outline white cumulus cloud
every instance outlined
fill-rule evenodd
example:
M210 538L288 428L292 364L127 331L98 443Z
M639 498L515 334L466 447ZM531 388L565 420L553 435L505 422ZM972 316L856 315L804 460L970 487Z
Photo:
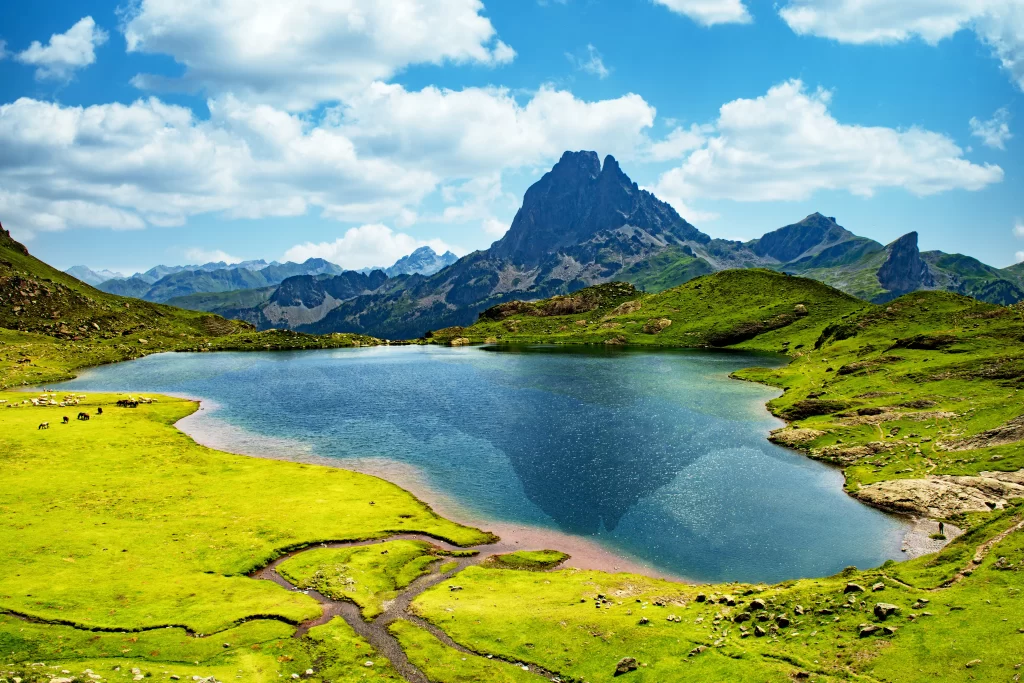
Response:
M420 247L428 246L441 255L448 250L459 255L465 252L457 247L453 247L438 239L422 240L401 232L396 233L390 228L382 224L367 224L357 227L348 229L342 237L330 242L313 243L309 242L293 246L284 255L285 260L302 262L310 258L321 258L337 264L347 269L357 269L378 266L388 266Z
M929 44L935 44L963 29L973 30L978 38L989 47L1020 88L1024 90L1024 2L1018 0L860 0L791 0L778 12L791 28L799 34L820 36L854 44L903 42L917 36Z
M702 147L705 143L709 134L714 131L713 126L692 124L690 128L675 127L665 139L651 143L648 155L652 161L666 161L684 158L688 152Z
M1001 108L996 111L991 119L983 121L975 117L970 118L969 124L971 135L980 139L985 146L1001 150L1005 149L1005 143L1013 137L1009 128L1009 111L1005 108Z
M386 80L411 64L461 63L494 66L512 61L516 52L498 38L480 0L361 0L212 0L208 2L182 2L178 0L138 0L129 12L124 28L128 51L169 55L186 68L180 80L141 74L133 80L139 88L201 89L213 95L229 92L241 99L270 103L289 110L305 110L321 102L340 101L376 80Z
M7 207L3 219L21 231L56 230L77 227L141 228L147 225L174 226L197 214L220 213L232 218L294 216L317 210L321 216L354 223L381 223L408 227L418 220L416 209L423 199L443 185L458 188L458 203L449 209L448 221L482 220L491 216L485 202L503 199L499 175L506 170L550 164L567 148L608 150L627 158L644 145L656 111L637 95L593 102L578 99L569 92L545 87L521 104L506 90L489 88L409 91L400 86L377 83L343 106L314 116L297 115L266 104L258 105L227 95L207 101L210 119L198 119L190 109L149 98L131 103L73 107L26 98L0 106L0 207Z
M520 104L509 90L501 88L468 88L456 91L431 87L412 92L397 84L376 83L359 96L354 97L336 110L341 129L361 148L375 155L421 164L440 173L468 177L491 172L498 168L517 168L553 162L567 149L601 149L626 159L635 155L647 142L646 132L653 124L657 111L640 96L632 93L613 99L593 101L581 100L568 91L544 85L524 104Z
M1024 221L1018 219L1015 223L1013 231L1016 237L1024 239Z
M684 15L705 26L728 23L750 23L752 18L742 0L653 0L657 4L662 5L679 14Z
M830 91L807 92L802 81L792 80L772 87L766 94L755 99L737 99L722 106L714 130L701 147L689 153L680 166L663 174L653 190L660 195L686 200L702 198L748 201L803 200L819 190L840 190L867 197L884 188L901 188L919 196L955 189L977 190L1003 179L1003 170L995 164L976 165L963 157L963 152L948 136L914 127L906 130L883 127L842 124L829 112Z
M16 55L16 59L25 64L37 67L35 72L36 78L41 80L48 79L65 80L71 77L75 71L95 63L95 48L108 41L108 34L98 27L91 16L86 16L80 20L66 32L62 34L52 34L46 46L37 41L33 41L28 48ZM0 55L4 52L2 43L0 45Z
M367 215L392 215L432 191L438 179L427 171L405 169L387 160L360 157L349 138L332 127L315 126L290 114L267 107L252 107L231 98L209 102L210 120L197 120L189 109L166 104L152 97L129 105L114 104L75 108L24 98L0 108L0 200L0 206L14 207L5 217L24 230L56 230L72 227L138 228L147 225L174 225L197 213L222 212L232 217L294 216L317 206L324 214L355 221Z

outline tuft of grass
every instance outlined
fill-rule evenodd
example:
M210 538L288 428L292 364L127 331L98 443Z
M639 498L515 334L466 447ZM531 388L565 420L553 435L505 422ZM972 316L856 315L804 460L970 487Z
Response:
M554 550L543 550L539 551L518 551L511 553L495 555L488 558L487 564L494 567L510 569L537 571L544 571L558 566L570 558L567 554Z
M305 644L311 661L315 663L313 680L325 683L351 683L367 681L401 681L405 680L391 665L388 659L375 650L367 641L360 636L340 617L336 617L326 624L311 629L307 635ZM299 673L308 680L303 671Z

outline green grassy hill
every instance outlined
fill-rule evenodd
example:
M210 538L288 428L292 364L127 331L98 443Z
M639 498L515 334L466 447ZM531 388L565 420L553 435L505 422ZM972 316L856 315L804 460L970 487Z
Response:
M754 269L725 271L696 278L680 286L654 294L643 294L627 283L612 283L584 289L571 295L533 303L511 302L485 311L474 326L463 328L450 328L432 333L435 340L443 342L462 337L472 342L589 344L704 347L737 347L781 352L813 344L824 328L838 318L874 308L869 304L811 279L793 277L767 270Z
M177 297L168 300L165 304L180 308L197 311L204 311L220 315L245 309L255 308L268 301L279 286L275 286L253 289L236 290L224 292L200 293Z
M38 260L0 227L0 388L49 382L67 378L74 369L136 358L155 352L185 350L252 350L337 347L380 343L375 339L359 335L331 335L320 337L285 331L257 332L251 325L202 312L191 311L108 294L92 287Z

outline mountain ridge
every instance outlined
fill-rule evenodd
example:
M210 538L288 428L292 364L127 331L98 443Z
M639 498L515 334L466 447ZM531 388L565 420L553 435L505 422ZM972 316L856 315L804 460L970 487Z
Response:
M767 268L816 279L862 299L880 303L920 289L939 289L972 296L996 304L1010 304L1024 299L1024 270L995 269L967 256L920 251L915 230L886 245L857 235L838 224L835 218L818 212L748 242L713 239L687 222L674 209L631 181L611 155L601 161L596 152L566 152L551 170L529 188L508 232L488 249L475 252L433 275L389 280L378 289L343 301L320 318L295 328L310 333L357 332L392 338L419 336L432 329L472 324L483 310L507 301L542 299L617 279L659 292L710 272L732 269Z
M438 260L452 259L451 252L440 257L425 246L387 269L363 269L363 280L327 268L312 272L284 273L289 264L275 264L263 270L182 274L170 273L149 286L133 280L107 282L101 286L153 300L171 301L187 306L214 306L217 313L245 320L265 329L282 326L308 333L354 332L388 338L414 338L436 328L471 325L485 309L512 300L535 300L569 293L593 285L619 279L653 291L668 289L705 274L730 269L766 268L817 280L867 301L882 303L917 290L939 289L1006 306L1024 299L1024 268L996 269L966 255L919 251L917 231L911 231L886 245L858 235L838 224L835 217L817 213L746 242L712 238L686 221L671 206L634 183L610 154L602 160L594 151L566 151L555 165L524 193L523 202L506 234L488 248L467 255L431 273ZM261 278L260 273L272 268L299 280ZM414 262L430 262L426 273L399 272ZM190 286L180 284L178 280L195 280Z

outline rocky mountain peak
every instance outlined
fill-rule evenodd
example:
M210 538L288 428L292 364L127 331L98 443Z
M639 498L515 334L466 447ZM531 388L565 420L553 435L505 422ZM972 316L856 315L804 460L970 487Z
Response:
M789 225L768 233L752 243L752 249L759 256L773 258L781 262L791 262L809 252L814 252L854 237L854 235L837 224L834 217L827 217L816 211L797 223Z
M417 249L410 254L400 259L392 266L384 270L388 277L395 277L401 275L410 275L414 274L429 275L433 274L457 261L458 257L448 250L442 255L437 254L430 246L424 246Z
M564 249L585 242L601 232L615 230L627 225L638 228L667 243L682 244L688 240L705 243L711 239L685 221L668 205L637 186L621 169L614 157L607 156L603 165L595 151L566 152L552 169L526 191L522 205L506 235L492 246L490 255L519 265L533 266Z
M934 287L935 281L926 262L921 258L918 242L918 233L913 231L899 238L886 247L887 259L878 272L878 280L882 287L897 296L920 289Z

